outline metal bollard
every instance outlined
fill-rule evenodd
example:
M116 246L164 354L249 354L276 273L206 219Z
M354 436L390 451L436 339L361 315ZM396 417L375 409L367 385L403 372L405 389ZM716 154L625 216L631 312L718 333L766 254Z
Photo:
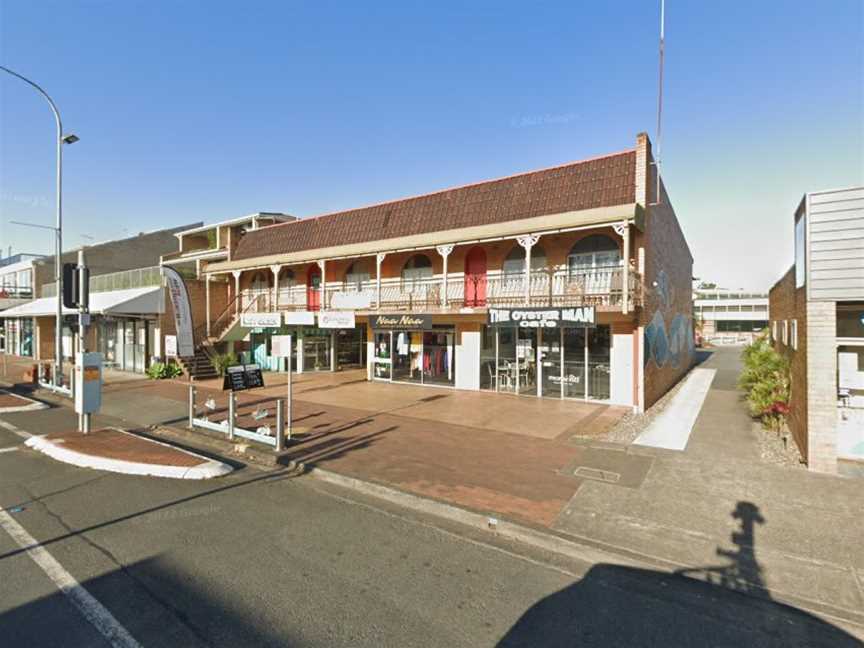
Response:
M196 396L196 392L195 388L193 384L189 384L188 397L188 426L190 430L194 427L195 404Z
M235 396L234 392L229 392L228 410L228 436L230 441L234 441L234 427L236 403L235 402Z
M278 453L283 450L283 428L284 424L283 417L283 403L281 399L277 399L276 404L275 442L275 448Z

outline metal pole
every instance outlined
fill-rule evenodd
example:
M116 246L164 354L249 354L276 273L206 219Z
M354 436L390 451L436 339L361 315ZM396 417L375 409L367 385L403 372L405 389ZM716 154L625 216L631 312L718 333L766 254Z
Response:
M283 448L283 429L284 425L283 416L283 403L281 399L277 399L276 404L275 442L275 448L277 452L281 452Z
M234 428L235 408L236 410L235 401L235 394L233 391L229 393L228 410L228 436L230 441L234 441Z
M78 327L78 354L81 360L81 365L78 369L78 375L81 383L76 385L76 389L83 389L84 373L84 355L86 352L86 320L89 303L89 292L88 277L85 264L84 251L82 247L78 253L79 304ZM89 413L82 413L80 419L80 431L84 434L88 434L90 430L90 420L91 418Z
M188 392L188 426L190 430L193 429L194 425L195 405L196 391L193 383L190 382Z
M54 102L44 89L29 79L1 65L0 69L32 86L48 101L54 115L57 129L56 189L56 221L55 254L56 295L57 305L55 328L55 366L53 374L53 383L55 387L62 385L63 380L62 369L62 267L61 259L62 243L62 153L63 133L61 117Z
M289 350L287 364L287 391L286 414L286 439L290 441L292 432L293 404L293 393L292 376L293 336L288 335L288 344Z

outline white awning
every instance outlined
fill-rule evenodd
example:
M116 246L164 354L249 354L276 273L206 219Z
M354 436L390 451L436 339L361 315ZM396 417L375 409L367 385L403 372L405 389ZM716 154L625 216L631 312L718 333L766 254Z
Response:
M152 286L148 287L92 293L90 293L90 312L94 314L119 315L152 315L161 314L164 310L164 299L161 286ZM56 313L57 302L55 296L37 299L7 310L0 312L0 317L29 317L48 316ZM75 310L64 308L63 314L75 314Z

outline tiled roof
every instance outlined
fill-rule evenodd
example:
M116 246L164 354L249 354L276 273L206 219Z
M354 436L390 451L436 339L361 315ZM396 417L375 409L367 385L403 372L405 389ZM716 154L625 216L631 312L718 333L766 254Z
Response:
M239 242L233 258L237 260L402 237L588 209L635 203L635 150L620 153L423 195L266 227L246 234Z

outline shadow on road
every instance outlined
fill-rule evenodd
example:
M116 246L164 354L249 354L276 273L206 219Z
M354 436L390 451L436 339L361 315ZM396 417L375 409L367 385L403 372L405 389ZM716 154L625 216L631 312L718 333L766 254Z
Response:
M275 646L298 645L295 638L284 635L284 629L279 632L249 614L249 601L233 601L228 597L221 598L183 574L182 567L157 557L124 566L83 582L83 587L104 605L141 646ZM58 592L23 604L0 613L0 644L7 646L84 646L105 645L96 629L88 624L63 593Z
M741 646L860 647L864 645L848 633L802 610L772 600L765 584L755 550L755 527L766 522L756 505L740 501L732 515L741 528L732 534L733 551L717 547L717 552L727 563L669 573L607 564L596 565L578 582L545 598L525 612L500 642L499 647L668 646Z

